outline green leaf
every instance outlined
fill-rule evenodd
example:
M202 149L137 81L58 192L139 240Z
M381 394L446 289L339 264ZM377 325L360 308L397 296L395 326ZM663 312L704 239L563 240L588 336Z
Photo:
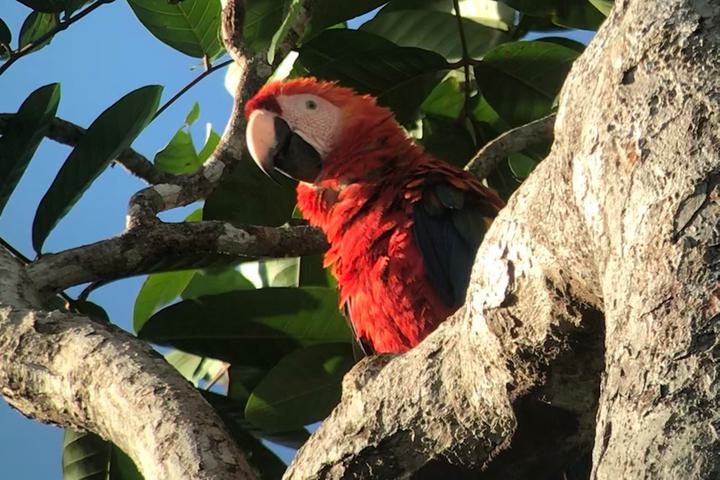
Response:
M344 29L331 29L320 34L301 48L299 59L312 75L323 79L336 80L363 93L369 93L377 97L379 103L392 109L400 123L407 124L416 120L421 103L445 75L449 67L443 57L433 52L416 48L398 47L380 37L366 32Z
M34 219L32 236L34 249L39 253L47 236L61 218L65 215L97 177L121 151L128 147L150 121L158 106L162 90L161 86L152 85L137 89L126 95L102 113L90 126L68 157L41 201Z
M210 392L202 392L204 396L217 412L225 424L228 430L246 456L249 462L260 479L275 480L281 478L286 468L285 464L270 450L258 440L258 431L244 419L244 405L224 396ZM299 448L309 436L305 430L297 430L289 433L302 440L297 442L295 448Z
M213 130L210 124L207 124L205 144L197 156L199 164L203 164L215 150L219 143L221 138L219 134Z
M94 0L66 0L64 10L66 18L71 16L75 12Z
M496 112L512 126L522 125L550 113L553 102L558 93L573 62L579 55L577 51L552 43L534 41L530 42L518 42L501 45L488 52L480 64L476 66L476 77L484 96Z
M186 379L195 384L196 377L196 373L203 362L203 358L198 356L177 350L172 350L164 355L167 362L171 365Z
M66 428L63 443L63 480L143 480L141 476L131 459L116 446L93 433L86 432L80 433Z
M263 284L272 287L297 287L299 282L299 276L300 258L289 258L267 259L262 260L260 266L260 272L263 279Z
M186 118L183 125L175 134L168 144L156 153L154 160L155 165L160 169L169 173L177 174L194 173L213 152L220 140L220 136L208 125L205 144L200 153L197 152L189 128L198 120L200 113L199 105L196 101Z
M243 22L243 36L248 47L255 52L260 52L269 48L273 38L285 19L289 10L291 0L245 0L245 14Z
M54 83L39 88L30 94L20 107L17 114L10 120L0 139L0 214L18 183L56 113L60 97L60 84Z
M188 127L195 123L199 119L200 111L200 107L198 102L195 102L191 110L186 117L184 126Z
M323 267L324 255L313 255L301 257L300 262L299 282L300 286L310 286L335 287L336 282L329 270Z
M143 284L136 298L134 307L133 320L133 327L136 332L140 331L145 323L158 308L168 304L177 298L184 290L188 285L195 274L195 270L186 270L182 271L159 273L149 275Z
M421 108L424 113L440 117L451 119L457 119L464 108L465 94L461 87L459 80L454 76L449 76L433 89L429 96L422 103Z
M516 178L521 181L526 179L532 171L537 166L537 162L528 156L521 153L512 153L507 160L511 171Z
M224 178L219 187L207 198L204 208L204 219L209 220L219 220L226 221L236 224L251 224L277 226L285 223L290 219L295 203L295 192L290 181L282 180L283 184L279 185L270 180L247 156L243 156L237 163L232 172Z
M303 41L307 41L318 34L323 30L327 28L367 13L384 4L388 0L316 0L313 4L313 11L310 19L303 36Z
M0 60L9 57L10 48L10 44L12 39L12 35L10 30L5 22L0 18Z
M462 57L462 49L456 16L451 12L452 2L447 0L447 11L439 11L434 8L425 8L421 5L409 6L405 9L399 9L392 1L371 20L362 26L361 30L379 35L401 46L416 47L435 52L452 62L459 61ZM488 50L496 45L511 40L511 36L504 31L488 27L470 19L462 18L469 56L479 58Z
M302 8L303 0L292 0L282 23L271 39L270 45L268 49L268 63L273 64L277 47L284 41L292 26L295 22Z
M514 8L519 11L531 16L546 18L556 25L562 27L592 30L596 30L605 18L599 9L594 7L589 1L579 0L499 0L502 2Z
M58 17L56 13L40 13L33 10L26 19L21 27L19 42L19 48L21 49L27 46L52 30L58 25ZM32 51L36 51L50 43L53 37L51 37L34 47Z
M342 378L353 364L352 349L348 343L315 345L293 352L285 357L273 368L253 391L246 405L245 416L252 423L270 432L290 430L325 418L340 399Z
M225 268L204 272L197 271L180 295L185 300L205 296L218 294L236 290L250 289L254 288L253 284L240 272L233 265Z
M475 144L472 136L468 129L457 122L440 117L428 116L423 121L423 134L421 143L427 151L437 158L460 167L464 166L476 152Z
M191 173L197 170L201 164L196 153L191 134L181 127L175 134L165 147L156 153L153 161L157 168L166 172L176 174Z
M56 13L61 11L64 7L65 0L17 0L21 3L34 10L39 12L52 13Z
M344 318L339 312L337 293L334 289L315 287L297 288L265 288L254 290L241 290L179 302L158 312L149 319L138 333L139 337L158 344L171 345L181 350L203 356L224 360L235 366L243 365L268 367L276 363L278 359L300 346L329 342L350 342L350 333Z
M614 4L614 0L589 0L592 5L604 15L607 17L610 13Z
M192 57L214 59L224 52L224 48L220 38L221 12L220 0L184 0L180 2L172 2L153 0L127 0L139 20L156 38L173 48Z

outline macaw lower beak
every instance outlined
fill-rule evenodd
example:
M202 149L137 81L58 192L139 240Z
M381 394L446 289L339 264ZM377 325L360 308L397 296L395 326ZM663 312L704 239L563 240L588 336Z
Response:
M273 180L275 171L294 179L310 183L314 182L318 176L322 167L322 163L320 155L311 144L290 129L287 123L278 115L270 111L258 109L252 112L249 118L246 133L246 140L249 152L260 169Z

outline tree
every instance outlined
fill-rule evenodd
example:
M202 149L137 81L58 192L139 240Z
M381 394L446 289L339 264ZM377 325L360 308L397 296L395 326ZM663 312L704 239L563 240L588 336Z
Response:
M562 472L595 478L712 478L718 475L716 331L718 270L717 131L718 7L698 0L618 1L589 48L558 38L519 42L525 34L557 26L596 27L612 7L607 1L504 1L492 17L464 9L489 2L391 1L360 31L332 27L386 2L285 1L228 2L222 13L222 42L238 68L235 108L223 136L197 154L180 131L153 163L128 147L156 113L160 92L153 85L130 92L84 130L55 116L59 93L53 84L34 92L15 113L0 116L0 198L4 203L43 136L75 146L36 212L33 242L38 254L49 232L97 175L114 160L151 184L130 199L127 228L120 236L28 261L8 246L0 252L0 390L7 401L30 417L101 435L129 455L146 478L275 478L283 468L257 438L304 445L285 474L287 478L433 478L440 462L483 471L482 478L552 478ZM326 246L320 233L292 219L292 190L264 182L244 156L243 104L294 49L299 55L289 75L314 74L375 94L440 158L463 163L478 150L472 169L510 199L479 250L466 307L407 355L366 358L344 375L340 403L307 442L303 425L323 417L338 400L338 382L350 366L349 336L333 306L332 285L316 260ZM171 358L192 381L203 384L219 358L228 365L228 396L198 392L143 342L115 328L83 294L59 306L56 295L72 285L112 281L123 276L181 270L149 278L140 296L139 337L200 355L173 353ZM211 65L221 53L219 5L212 2L129 0L142 23L162 41ZM23 0L35 9L15 50L0 23L0 48L8 57L0 73L56 33L108 2ZM106 453L104 464L118 479L138 476L121 454L95 436L81 436L80 448ZM202 220L173 224L158 221L158 212L206 198ZM237 262L258 261L261 288L255 290L236 269ZM171 299L152 292L157 282L176 286ZM149 315L179 294L184 300ZM563 81L556 117L550 114ZM549 152L549 127L554 123L555 139ZM167 25L171 18L182 18L182 27ZM590 454L593 472L583 471Z

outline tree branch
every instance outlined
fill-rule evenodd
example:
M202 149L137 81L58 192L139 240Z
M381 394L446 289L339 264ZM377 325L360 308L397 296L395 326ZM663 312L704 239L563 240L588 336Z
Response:
M249 225L237 226L215 221L169 224L160 222L131 230L117 237L54 254L45 255L28 265L28 273L38 289L46 295L86 282L107 281L150 272L177 269L206 267L221 263L228 263L242 259L266 257L289 257L323 253L327 248L325 237L319 230L308 226L286 227L268 227Z
M132 457L146 478L163 479L253 479L254 475L234 442L226 432L222 422L195 389L145 343L110 325L100 324L82 316L57 311L49 312L38 309L41 301L24 272L23 264L0 248L0 385L0 393L13 406L25 414L43 421L82 430L91 430L114 442Z
M552 139L556 115L555 113L507 131L486 144L468 163L465 168L481 180L487 178L503 159L509 155L520 151L541 140Z

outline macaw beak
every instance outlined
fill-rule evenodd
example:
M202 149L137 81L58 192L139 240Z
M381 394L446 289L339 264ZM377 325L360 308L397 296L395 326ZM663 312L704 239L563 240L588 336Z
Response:
M287 123L276 113L261 109L257 109L250 114L246 131L246 140L248 149L255 162L262 171L272 179L277 181L274 175L278 172L296 180L312 183L318 176L322 167L321 157L312 145L290 129Z

